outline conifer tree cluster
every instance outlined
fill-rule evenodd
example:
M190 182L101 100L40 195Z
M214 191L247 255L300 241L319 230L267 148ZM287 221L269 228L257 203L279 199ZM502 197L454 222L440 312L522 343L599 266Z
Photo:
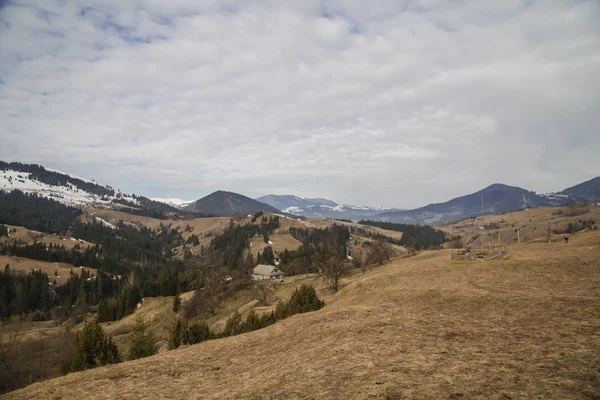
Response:
M117 347L113 342L111 337L105 334L103 329L96 321L86 322L83 329L77 334L74 348L69 358L63 365L62 369L64 374L93 368L105 365L118 363L122 360Z
M55 296L50 287L48 276L38 271L34 271L29 275L14 274L11 270L8 264L4 267L4 272L0 271L0 322L7 319L12 315L16 315L38 311L46 314L55 303Z
M279 302L276 307L275 311L258 316L253 309L244 320L237 310L228 318L224 330L219 334L213 333L205 322L197 322L189 325L184 321L177 321L171 330L169 342L169 348L174 349L186 344L194 344L222 337L234 336L240 334L264 328L290 316L301 313L319 310L324 306L324 302L318 298L314 287L307 285L303 285L295 291L288 302Z
M118 297L112 297L106 300L101 301L98 306L98 310L97 314L98 322L102 322L118 320L125 316L130 314L135 310L137 305L142 299L142 294L137 285L129 285L124 287L123 288Z
M178 320L171 330L168 345L169 349L174 349L179 347L182 345L187 345L196 344L207 340L211 340L217 337L210 329L204 321L200 322L189 323L185 321Z
M214 238L211 244L214 248L223 254L223 264L228 267L234 269L240 268L245 262L243 255L244 249L248 248L249 244L249 239L257 235L264 237L266 235L268 241L268 235L280 226L280 221L278 216L272 216L268 217L263 215L260 224L249 223L242 225L236 225L232 223L225 230L222 234Z
M0 224L15 225L22 226L28 229L49 233L64 234L69 230L69 228L82 213L82 211L76 208L67 206L53 200L33 194L27 194L17 190L13 190L9 192L0 191Z
M443 231L427 225L423 226L419 225L404 224L378 221L364 220L360 220L359 224L379 227L383 229L402 232L402 237L397 244L404 246L409 246L419 251L422 248L426 249L430 247L437 247L446 241L446 233Z
M280 256L280 261L279 268L289 275L319 272L332 258L340 262L346 259L347 251L347 244L350 238L350 230L345 226L335 224L326 229L312 229L290 228L290 233L296 239L303 243L297 250L291 251L286 249Z

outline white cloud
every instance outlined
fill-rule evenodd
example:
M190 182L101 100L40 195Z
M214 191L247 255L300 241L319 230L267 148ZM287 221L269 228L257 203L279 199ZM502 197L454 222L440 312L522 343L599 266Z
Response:
M408 207L448 199L499 181L542 191L557 190L599 174L600 72L600 4L593 1L496 1L455 3L442 1L319 1L295 2L269 1L94 1L8 3L0 12L0 116L2 140L0 159L39 163L89 177L129 191L153 196L195 198L221 188L255 196L271 192L326 197L345 203Z

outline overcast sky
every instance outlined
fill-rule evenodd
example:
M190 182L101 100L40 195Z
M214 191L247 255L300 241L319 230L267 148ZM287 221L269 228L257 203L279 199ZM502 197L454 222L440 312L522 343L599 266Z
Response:
M270 193L325 197L343 203L377 206L414 207L450 199L499 182L543 192L557 191L600 174L600 1L584 1L462 1L334 0L328 1L90 0L0 1L0 160L36 163L96 179L100 183L147 196L196 199L221 188L254 197Z

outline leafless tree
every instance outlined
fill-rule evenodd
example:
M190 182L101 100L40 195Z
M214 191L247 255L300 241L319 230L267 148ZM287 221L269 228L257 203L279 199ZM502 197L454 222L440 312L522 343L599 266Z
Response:
M346 260L335 257L330 257L323 263L321 263L321 268L330 288L335 292L339 291L340 282L341 278L349 274L350 270L350 263Z
M272 300L274 290L273 285L269 282L257 282L254 291L254 295L262 306L266 306L270 304Z
M23 334L23 329L20 324L12 324L8 330L4 331L0 331L0 361L6 370L10 370L11 369L16 358L17 358L20 344Z
M382 265L386 261L390 260L393 254L393 251L390 245L385 241L380 239L375 241L372 245L370 250L368 256L369 263L374 264Z

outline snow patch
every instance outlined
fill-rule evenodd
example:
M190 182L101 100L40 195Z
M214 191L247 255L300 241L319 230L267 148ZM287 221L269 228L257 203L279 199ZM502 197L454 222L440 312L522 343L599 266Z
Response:
M100 196L80 189L71 183L67 183L65 186L51 185L41 182L31 177L31 173L11 170L0 171L0 190L9 192L13 190L19 190L25 193L34 194L51 199L66 205L77 206L92 204L107 205L113 203L113 200L120 199L139 205L138 200L115 189L115 196ZM87 182L94 182L72 175L68 175L74 178L84 180ZM51 170L54 172L63 173L57 170Z
M167 204L176 207L182 207L190 204L194 202L193 200L185 200L177 198L150 198L151 200Z

